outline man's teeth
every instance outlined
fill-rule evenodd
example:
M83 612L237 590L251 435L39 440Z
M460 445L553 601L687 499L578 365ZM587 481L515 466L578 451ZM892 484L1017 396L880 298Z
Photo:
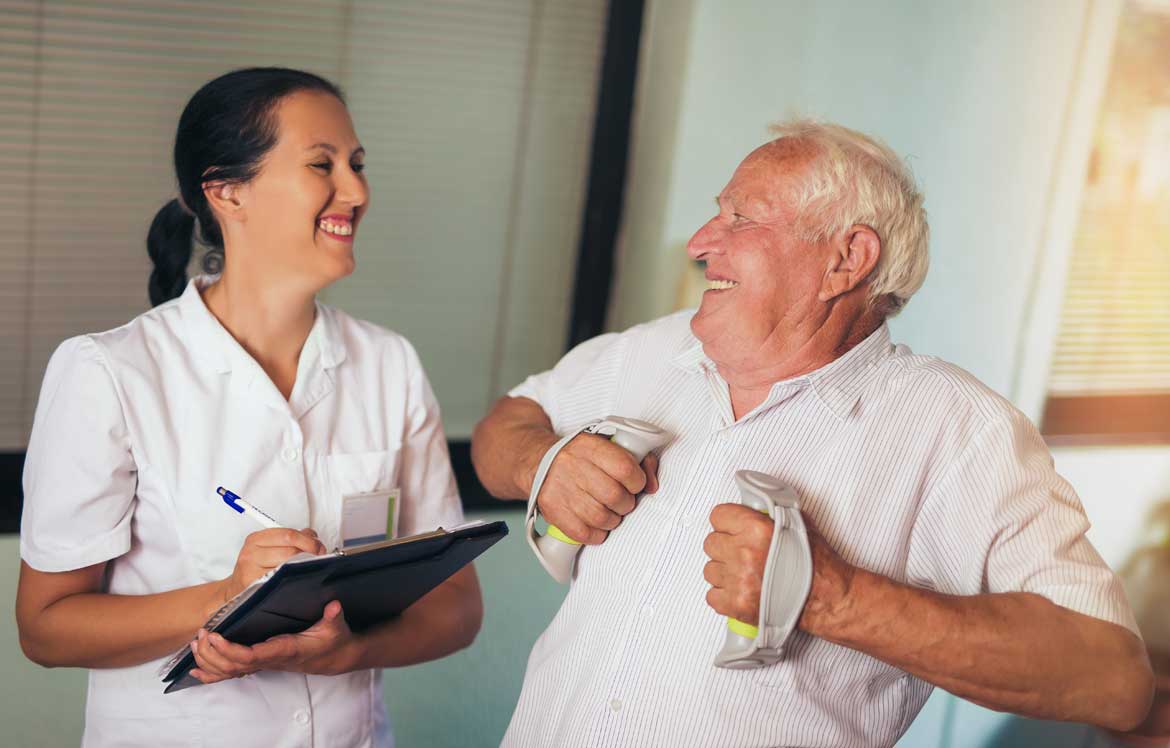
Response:
M353 226L349 223L335 222L323 219L318 223L318 227L325 232L341 236L348 236L353 234Z
M708 280L708 290L723 290L733 288L739 285L737 282L728 280Z

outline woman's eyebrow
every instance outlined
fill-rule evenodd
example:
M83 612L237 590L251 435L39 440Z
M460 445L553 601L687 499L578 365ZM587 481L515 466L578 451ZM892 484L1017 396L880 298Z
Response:
M331 154L335 155L338 151L337 147L330 143L321 141L321 142L315 143L304 150L311 151L319 149L324 150ZM359 146L349 155L353 156L366 154L363 146Z

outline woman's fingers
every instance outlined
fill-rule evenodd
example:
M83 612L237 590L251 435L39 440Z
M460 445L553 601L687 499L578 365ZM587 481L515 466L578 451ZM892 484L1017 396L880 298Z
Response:
M317 554L325 552L325 548L315 534L310 535L305 531L288 528L270 528L250 534L245 543L245 547L251 545L259 547L293 548L293 553L304 552Z
M249 647L229 642L217 634L208 634L203 630L193 644L197 664L208 673L219 678L234 678L257 670L254 656Z
M190 645L198 668L192 670L192 674L204 683L211 683L234 677L223 670L221 662L204 639L205 632L201 630L198 636Z

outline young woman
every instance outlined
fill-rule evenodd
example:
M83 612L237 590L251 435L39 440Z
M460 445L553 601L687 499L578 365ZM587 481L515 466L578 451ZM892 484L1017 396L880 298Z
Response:
M379 669L439 658L471 643L481 623L482 605L475 572L468 566L390 623L355 635L335 600L311 629L246 648L199 628L211 613L256 578L299 551L317 553L342 544L344 503L354 495L397 492L400 536L458 523L462 515L436 403L413 347L401 336L316 302L317 292L354 271L354 240L369 199L361 149L339 89L319 77L290 69L239 70L213 80L195 94L180 117L174 152L180 197L161 208L146 240L155 266L148 286L155 308L115 330L66 340L55 353L46 372L27 454L17 615L22 647L40 665L90 667L84 745L390 746ZM194 644L200 680L211 685L163 695L159 661L189 641ZM262 529L223 505L216 486L234 489L290 529ZM195 226L220 274L185 280Z

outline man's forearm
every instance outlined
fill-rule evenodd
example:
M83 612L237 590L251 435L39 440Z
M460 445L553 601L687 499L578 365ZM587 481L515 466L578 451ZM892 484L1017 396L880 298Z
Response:
M558 440L549 419L539 404L527 398L502 397L496 402L487 416L476 426L472 438L472 461L480 481L493 496L504 499L518 499L527 498L540 458Z
M1017 593L952 596L907 586L868 571L856 570L838 586L837 602L808 618L806 629L816 636L868 654L982 706L1032 717L1087 722L1116 729L1128 729L1142 720L1148 708L1153 679L1141 640L1125 629L1061 607L1035 594Z

